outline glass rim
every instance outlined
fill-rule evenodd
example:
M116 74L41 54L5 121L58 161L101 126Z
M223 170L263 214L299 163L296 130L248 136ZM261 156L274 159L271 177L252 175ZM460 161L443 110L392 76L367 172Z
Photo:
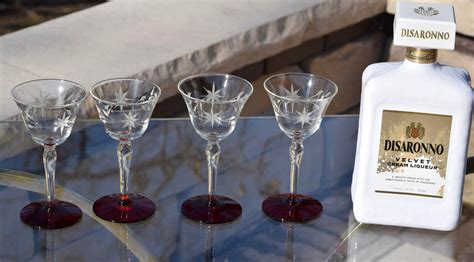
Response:
M19 84L18 84L11 89L10 93L13 98L15 102L29 107L38 108L53 109L62 108L70 106L79 104L84 101L84 100L87 96L87 90L80 84L76 82L70 80L55 78L45 78L43 79L35 79L23 82ZM85 94L76 101L62 105L49 106L39 105L35 105L30 103L26 103L20 100L14 93L15 90L24 85L36 82L44 82L42 81L46 81L65 82L71 84L83 90Z
M263 86L267 93L271 94L273 96L289 101L314 102L328 100L334 98L334 97L338 92L338 88L335 82L325 77L314 74L301 72L290 72L286 73L281 73L273 75L264 80ZM268 89L267 85L267 81L268 82L274 78L279 77L284 75L302 75L311 77L324 80L327 81L333 85L335 89L335 91L331 96L323 98L305 98L296 100L292 99L279 95L278 95Z
M250 97L254 90L253 85L247 80L241 77L230 74L222 73L204 73L202 74L198 74L189 76L179 81L177 87L178 85L178 90L181 94L183 96L192 100L208 104L223 104L234 103ZM240 98L224 101L207 101L203 99L196 98L189 95L184 92L181 87L184 82L192 79L201 77L205 77L208 76L221 76L231 78L235 78L241 80L247 84L250 88L250 92L244 96Z
M153 88L157 90L157 97L159 98L161 95L161 88L155 83L151 81L137 78L112 78L103 80L97 82L93 85L89 91L90 95L96 100L106 104L113 105L131 105L129 106L143 105L148 103L152 100L148 100L136 102L129 102L118 104L116 102L112 101L105 100L101 98L100 98L94 94L94 90L100 86L104 85L105 83L123 81L138 81L144 83L150 84L154 87Z

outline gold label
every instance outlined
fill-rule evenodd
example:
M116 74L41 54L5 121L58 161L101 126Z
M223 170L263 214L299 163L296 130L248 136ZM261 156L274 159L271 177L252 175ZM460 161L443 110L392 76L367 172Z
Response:
M450 134L452 117L448 115L441 115L399 111L383 110L378 159L377 172L375 182L375 192L380 193L400 194L427 197L442 198L444 193Z
M435 49L424 49L414 48L408 47L406 50L406 59L412 62L417 63L425 64L428 63L432 63L436 61L437 57L437 50Z
M424 16L429 16L429 17L438 15L439 13L440 12L432 7L427 7L425 10L425 8L421 6L414 9L414 13Z

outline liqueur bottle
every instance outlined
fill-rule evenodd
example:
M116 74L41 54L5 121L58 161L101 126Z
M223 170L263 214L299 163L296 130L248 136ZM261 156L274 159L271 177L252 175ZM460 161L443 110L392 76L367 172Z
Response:
M460 219L465 166L471 119L472 97L469 73L464 69L443 65L436 62L437 49L454 49L455 33L454 11L452 5L439 4L398 2L394 26L394 44L407 47L405 61L372 64L364 71L362 79L362 92L357 149L352 185L353 212L357 221L364 223L391 225L443 230L451 230L457 227Z

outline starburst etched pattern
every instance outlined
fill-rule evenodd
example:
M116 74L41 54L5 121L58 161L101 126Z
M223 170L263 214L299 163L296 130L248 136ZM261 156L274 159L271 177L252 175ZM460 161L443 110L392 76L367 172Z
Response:
M115 96L114 102L119 105L119 107L121 111L123 110L123 106L127 103L127 98L128 90L127 92L123 92L122 88L120 88L119 91L114 93L114 98Z
M290 91L286 88L284 86L280 86L280 89L284 91L283 92L285 97L286 98L290 100L291 109L292 113L294 110L294 106L295 100L299 100L301 98L298 94L300 90L300 89L295 90L294 87L293 82L290 87Z
M132 112L128 112L128 114L124 114L125 117L123 125L124 128L135 128L136 126L135 122L138 120L137 115L138 114L132 114Z
M64 113L62 117L56 121L56 128L59 128L60 132L60 134L63 134L64 129L69 125L69 119L67 113Z
M129 192L129 179L131 170L130 166L132 161L132 141L139 138L145 133L148 126L151 115L161 92L159 87L153 83L148 81L137 79L112 79L106 80L94 86L91 92L98 108L103 110L99 111L101 120L104 125L107 134L119 142L117 148L117 152L120 174L120 193L106 195L95 201L92 207L94 214L104 220L116 223L130 223L144 220L152 216L156 208L154 202L143 196Z
M33 99L35 104L40 108L42 116L43 115L45 114L45 108L43 108L49 104L47 103L51 103L53 102L51 98L50 98L48 94L44 95L42 89L39 90L39 95L38 97L32 96Z
M184 202L181 207L181 211L184 217L201 224L217 224L228 223L239 218L242 210L240 205L236 201L226 197L215 194L217 171L220 149L219 142L231 134L234 129L241 110L248 97L252 92L252 86L244 79L230 75L218 74L203 74L205 75L192 76L181 81L178 85L178 89L185 101L188 109L192 125L200 136L208 141L208 145L206 149L208 172L208 192L204 195L191 197Z
M301 89L294 89L294 85L292 84L291 83L290 90L290 91L286 88L283 86L280 87L283 91L285 98L293 100L297 100L301 98L298 94L300 90Z
M124 93L121 87L119 90L119 91L114 93L115 98L114 101L115 102L118 104L125 104L127 99L126 97L128 93L128 91Z
M29 128L36 128L40 125L39 124L35 119L33 116L34 115L35 115L36 108L27 108L22 115L25 122Z
M307 109L305 106L302 111L303 112L297 112L295 113L299 116L296 117L297 122L296 120L297 125L299 123L301 124L301 128L303 128L305 123L311 125L311 121L314 120L314 111L307 111Z
M222 120L221 116L222 114L221 112L215 113L211 108L211 112L209 113L204 111L203 113L204 113L205 122L204 122L205 124L210 123L211 123L211 127L213 128L215 123L219 124Z
M109 116L113 106L112 105L104 104L105 105L101 108L99 109L102 110L103 114L101 114L105 117L109 118Z
M144 95L140 97L139 102L142 103L146 101L149 100L151 101L155 98L154 97L152 94L149 98L150 99L147 99L147 97L148 96ZM149 103L145 103L140 107L144 110L148 110L148 107Z
M207 93L207 95L205 95L205 101L210 102L215 102L220 101L223 97L224 96L220 94L221 90L217 90L216 92L216 87L214 82L211 90L206 90L208 89L203 88Z
M42 90L40 88L39 92L39 96L38 97L32 96L35 104L39 106L39 107L46 106L47 104L51 99L48 94L44 95Z

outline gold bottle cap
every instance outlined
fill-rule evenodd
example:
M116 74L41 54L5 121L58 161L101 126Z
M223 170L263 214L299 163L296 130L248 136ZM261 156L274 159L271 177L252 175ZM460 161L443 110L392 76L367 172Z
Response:
M437 58L437 50L435 49L424 49L408 47L406 49L406 59L410 61L415 63L419 63L423 64L432 63L436 62Z

